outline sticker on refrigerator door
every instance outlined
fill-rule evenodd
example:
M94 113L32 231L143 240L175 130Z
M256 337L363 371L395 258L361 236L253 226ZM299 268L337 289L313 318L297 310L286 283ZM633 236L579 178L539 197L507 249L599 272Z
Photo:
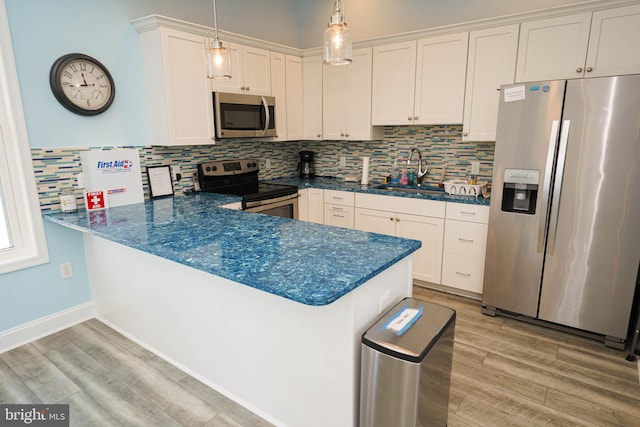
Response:
M504 95L504 101L505 103L525 100L525 87L526 86L522 85L506 88L503 90Z

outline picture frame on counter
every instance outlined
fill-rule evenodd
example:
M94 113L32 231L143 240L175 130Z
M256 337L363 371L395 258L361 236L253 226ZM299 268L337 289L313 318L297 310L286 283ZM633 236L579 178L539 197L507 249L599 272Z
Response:
M170 166L164 165L159 166L146 166L147 174L149 182L150 198L152 199L169 196L173 196L174 194L173 184L171 174Z

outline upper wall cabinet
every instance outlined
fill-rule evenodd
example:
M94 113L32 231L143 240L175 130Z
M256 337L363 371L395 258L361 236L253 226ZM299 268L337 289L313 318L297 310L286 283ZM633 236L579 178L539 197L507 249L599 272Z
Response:
M205 51L205 42L204 37L168 28L157 27L150 29L140 30L140 48L142 56L142 67L148 116L150 145L173 146L209 144L214 143L212 102L209 79L206 78Z
M519 24L491 28L475 31L471 31L469 37L469 54L468 59L464 110L463 141L495 141L500 85L514 82L518 42L518 36Z
M323 70L322 55L317 55L303 58L303 102L304 106L303 110L304 118L304 140L322 140L322 124L323 120L322 115L323 109L322 88L323 78L322 74Z
M323 66L322 72L323 78L323 138L327 140L357 140L362 141L382 138L383 128L374 128L371 123L371 89L372 67L372 48L367 48L353 50L352 63L347 66Z
M374 47L373 70L372 118L373 125L449 124L462 122L468 42L468 32L443 36L433 37L416 41L403 42Z
M219 92L224 92L270 96L271 92L270 59L270 51L264 49L247 46L229 42L228 46L231 54L232 72L232 79L211 80L211 90Z
M272 95L276 100L276 124L277 136L273 140L277 141L296 140L302 139L303 135L302 92L302 59L296 56L286 55L282 53L271 52L271 81Z
M637 42L640 38L640 5L630 6L553 18L522 23L518 55L516 78L519 82L530 81L605 76L636 73L640 72L640 56L638 52Z

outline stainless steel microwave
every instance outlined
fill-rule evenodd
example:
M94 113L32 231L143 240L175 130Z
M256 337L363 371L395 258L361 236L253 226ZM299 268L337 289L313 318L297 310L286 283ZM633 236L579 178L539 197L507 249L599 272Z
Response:
M215 135L217 139L228 138L267 137L277 136L275 125L275 98L270 96L263 96L255 95L213 92Z

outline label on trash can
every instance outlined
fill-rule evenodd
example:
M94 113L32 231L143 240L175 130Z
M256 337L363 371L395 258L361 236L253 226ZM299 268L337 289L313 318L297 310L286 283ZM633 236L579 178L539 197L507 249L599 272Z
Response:
M381 330L386 330L394 332L398 337L404 333L422 316L423 310L422 304L419 308L410 308L405 306L382 326Z

